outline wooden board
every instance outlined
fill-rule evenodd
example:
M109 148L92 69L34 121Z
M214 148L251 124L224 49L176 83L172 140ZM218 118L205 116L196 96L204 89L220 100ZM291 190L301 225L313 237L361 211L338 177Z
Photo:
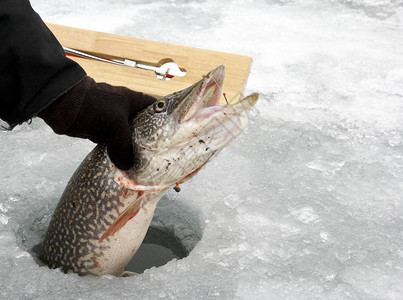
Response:
M130 59L136 61L159 66L163 60L170 60L176 62L182 70L188 73L183 77L176 76L170 80L157 80L155 73L151 71L106 63L82 58L71 58L76 61L86 70L87 74L99 82L107 82L113 85L123 85L135 90L150 94L158 98L187 87L201 79L203 75L222 64L227 68L223 90L227 95L229 102L237 101L243 94L252 63L252 57L214 51L177 45L92 31L47 23L49 27L59 41L63 46L85 52L89 52L98 56L110 56Z

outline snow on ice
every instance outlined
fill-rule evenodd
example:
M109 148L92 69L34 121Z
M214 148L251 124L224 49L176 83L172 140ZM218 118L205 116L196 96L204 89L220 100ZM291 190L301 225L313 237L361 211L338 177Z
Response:
M67 275L40 265L32 248L41 241L54 208L71 174L94 145L90 142L57 135L38 118L9 132L1 131L0 232L0 298L5 299L163 299L403 299L403 210L403 2L390 0L340 0L172 1L112 0L66 1L32 0L32 5L45 21L172 43L252 56L254 61L246 92L259 92L262 98L252 112L248 129L177 194L172 191L162 200L153 225L172 231L191 252L188 256L130 278L107 276L96 278L81 278L73 274Z

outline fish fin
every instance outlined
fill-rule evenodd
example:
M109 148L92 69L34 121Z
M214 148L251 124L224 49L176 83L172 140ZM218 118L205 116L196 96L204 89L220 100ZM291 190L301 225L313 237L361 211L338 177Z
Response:
M117 169L114 176L114 181L122 187L128 189L138 191L161 191L170 187L169 185L161 185L163 186L153 185L147 186L138 184L138 183L131 179L127 173L127 172Z
M134 180L130 179L128 174L127 173L127 172L117 169L114 175L114 181L122 187L127 189L134 190L141 190L141 188Z
M100 238L99 242L101 242L108 237L114 234L118 231L131 219L136 216L140 209L141 203L145 196L144 192L140 192L138 198L125 209L113 223L114 224L110 225Z
M131 277L139 274L134 272L128 271L124 271L121 275L120 277Z

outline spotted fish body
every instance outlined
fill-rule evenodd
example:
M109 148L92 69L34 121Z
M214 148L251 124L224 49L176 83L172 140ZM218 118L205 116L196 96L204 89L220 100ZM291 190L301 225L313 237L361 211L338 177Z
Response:
M224 67L222 66L211 72L199 82L184 90L164 97L140 113L131 123L133 145L136 153L133 168L126 172L120 170L115 167L107 154L105 146L99 145L85 158L70 180L58 204L50 222L39 256L41 260L51 268L59 268L66 273L74 272L80 275L100 276L106 274L121 275L125 267L141 245L153 216L156 205L167 189L190 179L212 158L240 134L245 127L249 110L257 101L258 95L254 94L233 105L219 106L218 104L224 77Z
M76 171L68 184L54 213L46 234L40 255L40 259L52 268L60 267L66 273L74 272L83 275L104 275L104 270L108 270L107 274L120 275L142 242L152 219L156 204L164 192L158 192L148 196L154 197L154 201L147 201L132 220L124 226L113 236L109 237L103 242L99 242L102 235L122 213L128 205L137 199L139 192L123 188L115 182L114 173L116 169L108 157L104 146L99 145L89 154Z

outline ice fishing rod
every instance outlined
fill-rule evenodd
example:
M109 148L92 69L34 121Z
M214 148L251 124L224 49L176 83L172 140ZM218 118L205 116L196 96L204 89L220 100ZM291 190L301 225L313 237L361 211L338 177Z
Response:
M69 56L85 58L99 61L113 64L122 66L126 66L146 70L154 71L158 79L163 80L169 80L176 76L182 77L186 75L186 72L182 71L175 62L168 62L163 64L159 67L154 66L149 64L139 63L133 60L127 59L125 58L121 59L100 57L91 54L67 47L63 47L65 54Z

